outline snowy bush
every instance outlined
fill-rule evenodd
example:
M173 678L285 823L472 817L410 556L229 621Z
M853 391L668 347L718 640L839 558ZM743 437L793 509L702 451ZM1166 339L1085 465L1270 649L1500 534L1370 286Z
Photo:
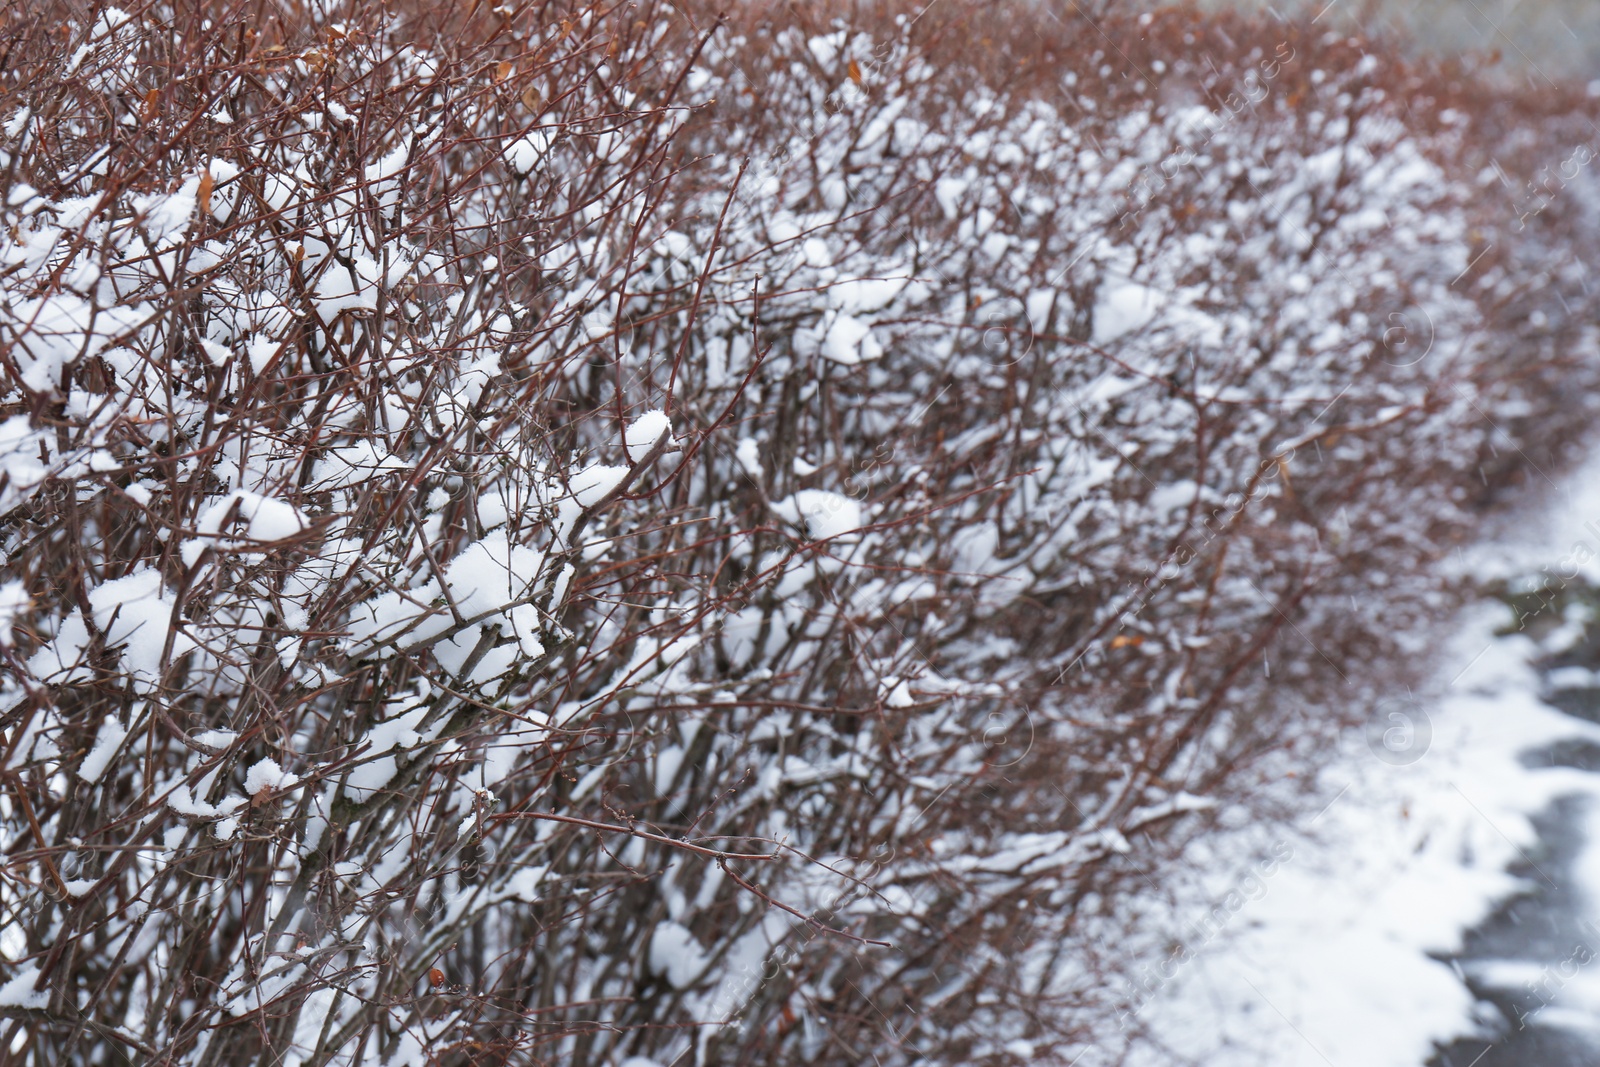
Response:
M1483 147L1451 91L1311 33L1234 22L1220 69L1185 56L1209 28L1183 12L1104 27L1158 84L1133 86L1089 27L1017 24L977 7L831 21L718 19L707 7L554 3L470 8L53 8L8 16L0 260L3 829L0 1008L17 1062L330 1063L987 1063L1115 1059L1140 992L1120 977L1166 950L1133 924L1146 877L1197 835L1255 812L1258 787L1304 764L1423 620L1448 600L1428 565L1468 524L1500 455L1545 448L1579 417L1591 337L1562 321L1525 337L1530 292L1584 297L1564 235L1547 231L1540 276L1484 235L1517 223L1464 165Z

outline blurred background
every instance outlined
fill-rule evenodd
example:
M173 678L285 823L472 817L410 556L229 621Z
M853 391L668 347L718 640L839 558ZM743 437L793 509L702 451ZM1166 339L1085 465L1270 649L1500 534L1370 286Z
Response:
M1449 53L1479 52L1500 58L1488 67L1498 67L1502 77L1533 80L1600 77L1600 4L1589 0L1285 0L1204 0L1203 7L1275 12L1288 16L1309 12L1320 21L1343 27L1358 25L1369 33L1392 32L1416 45Z

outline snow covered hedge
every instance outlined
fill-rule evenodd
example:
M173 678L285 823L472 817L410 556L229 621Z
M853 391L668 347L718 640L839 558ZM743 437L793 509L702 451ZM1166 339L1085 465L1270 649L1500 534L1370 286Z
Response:
M1538 276L1512 255L1517 220L1479 182L1473 119L1444 75L1409 73L1317 33L1187 16L1059 27L959 4L808 25L801 16L719 18L704 6L551 2L493 7L44 6L8 15L0 159L6 174L0 253L0 547L4 553L0 930L0 1039L18 1062L236 1064L1113 1062L1125 1048L1135 969L1168 948L1135 921L1144 885L1195 835L1255 817L1257 788L1302 766L1378 681L1369 666L1412 653L1406 630L1448 599L1426 566L1467 524L1500 455L1544 448L1581 414L1581 279L1561 231L1545 232ZM1530 292L1559 295L1571 312L1526 337Z

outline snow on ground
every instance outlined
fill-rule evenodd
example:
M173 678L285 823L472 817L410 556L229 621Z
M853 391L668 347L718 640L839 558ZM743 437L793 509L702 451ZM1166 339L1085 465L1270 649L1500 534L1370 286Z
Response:
M1509 607L1487 600L1462 613L1429 692L1401 693L1372 710L1366 730L1353 731L1320 776L1326 807L1281 835L1272 869L1240 860L1233 882L1194 903L1190 917L1178 906L1180 950L1146 984L1148 999L1134 1017L1154 1040L1139 1062L1334 1067L1421 1067L1441 1044L1466 1034L1487 1034L1496 1012L1475 999L1448 958L1499 902L1532 885L1506 871L1519 861L1539 879L1577 879L1592 921L1600 922L1600 803L1590 807L1585 849L1570 871L1540 868L1529 852L1537 837L1529 817L1563 794L1600 795L1600 777L1567 767L1524 767L1518 754L1567 737L1600 742L1600 728L1557 711L1539 699L1541 681L1529 659L1570 641L1576 618L1540 643L1526 635L1495 636L1514 619ZM1539 518L1455 561L1483 578L1600 576L1600 461L1571 476L1565 498L1545 506ZM1600 956L1600 925L1591 954L1552 967L1546 960L1498 960L1474 974L1480 981L1535 991L1544 1006L1527 1022L1600 1033L1600 968L1586 967Z

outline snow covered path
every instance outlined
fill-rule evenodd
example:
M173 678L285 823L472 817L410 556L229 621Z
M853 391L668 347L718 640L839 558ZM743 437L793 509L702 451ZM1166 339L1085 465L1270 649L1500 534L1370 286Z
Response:
M1502 597L1489 596L1463 614L1429 692L1397 693L1372 711L1365 731L1354 731L1320 776L1327 806L1272 842L1272 870L1242 855L1233 879L1220 881L1216 862L1189 914L1174 912L1193 956L1162 978L1138 1019L1156 1041L1149 1063L1347 1067L1559 1067L1600 1062L1600 773L1600 633L1585 628L1600 606L1600 463L1572 476L1566 498L1518 527L1529 533L1499 539L1457 561ZM1543 579L1544 595L1514 595Z

